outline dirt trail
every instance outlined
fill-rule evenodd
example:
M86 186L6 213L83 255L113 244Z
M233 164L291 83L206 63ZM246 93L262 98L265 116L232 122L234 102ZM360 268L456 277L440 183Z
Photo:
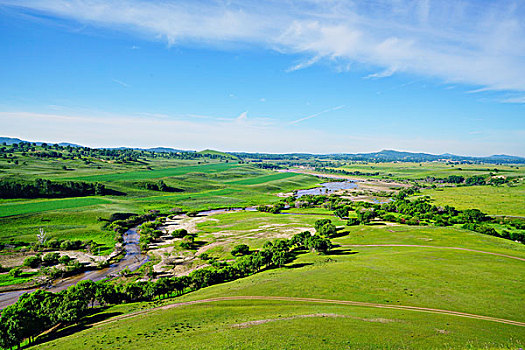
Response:
M377 308L391 309L409 311L413 311L455 316L488 321L518 326L525 327L525 322L516 321L498 318L455 311L421 307L397 305L389 305L364 302L340 300L310 298L290 297L268 296L231 296L229 297L221 297L198 300L171 304L140 311L116 317L96 323L92 326L98 326L114 322L120 320L130 318L158 310L163 310L190 305L235 300L264 300L290 302L300 302L319 303L343 305Z
M466 248L456 247L443 246L421 245L397 244L355 244L351 245L340 245L340 247L413 247L426 248L449 249L467 251L486 254L504 257L518 260L525 261L525 258L524 258L497 253L478 250Z

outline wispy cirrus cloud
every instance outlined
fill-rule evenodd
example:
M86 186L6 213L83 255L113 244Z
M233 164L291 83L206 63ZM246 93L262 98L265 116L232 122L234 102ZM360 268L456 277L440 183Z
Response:
M302 122L319 116L323 114L341 109L345 107L344 105L340 105L340 106L333 107L314 114L309 115L305 117L300 118L292 121L287 124L291 125L294 125Z
M292 71L305 68L322 60L340 63L346 61L371 73L368 77L377 78L400 72L440 79L449 83L474 85L482 89L508 91L525 91L525 5L523 1L512 2L502 1L498 2L421 0L321 1L312 0L272 1L242 1L238 0L198 2L188 0L153 2L138 0L27 0L23 2L12 0L0 0L0 4L39 12L84 23L148 36L153 40L163 40L169 45L186 45L195 42L206 45L230 47L237 45L255 45L284 53L299 54L309 57L287 70Z
M112 79L113 82L121 86L126 88L130 87L130 85L120 80L116 79Z
M48 142L53 143L66 141L93 147L148 147L163 146L187 149L202 149L211 148L228 151L267 152L281 152L285 149L289 152L326 153L379 151L378 138L375 133L367 134L359 130L330 131L285 127L280 124L265 123L265 118L248 118L243 112L239 117L223 118L210 116L204 119L160 114L150 114L122 115L96 111L53 113L38 113L27 111L19 111L5 112L1 111L0 116L0 125L2 125L2 136L18 137L22 139ZM439 154L461 149L461 153L471 155L491 155L496 148L501 153L523 155L523 148L520 141L525 135L524 130L491 130L489 134L485 131L482 139L462 140L419 136L406 138L402 135L381 135L381 147L388 149L405 149Z

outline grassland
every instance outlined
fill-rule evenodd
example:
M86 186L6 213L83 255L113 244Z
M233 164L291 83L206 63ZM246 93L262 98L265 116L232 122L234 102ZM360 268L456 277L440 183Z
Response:
M21 202L7 203L0 204L0 217L12 216L17 215L33 213L38 213L48 211L64 209L77 208L110 203L111 201L107 199L99 197L83 197L79 198L52 199L25 201Z
M388 177L400 179L407 179L411 180L424 179L428 177L443 178L453 175L468 177L475 175L488 175L491 173L508 176L517 177L525 176L525 166L520 166L481 164L451 164L440 162L425 162L421 163L403 162L389 162L379 163L353 162L340 167L342 169L349 171L358 171L366 173L373 173L377 172L380 174L372 177Z
M455 349L468 348L517 349L520 344L518 327L456 317L390 310L295 302L262 301L224 301L207 304L189 305L151 313L94 328L36 347L42 349L99 348L126 349L165 349L175 346L186 349L401 349L417 349L440 348ZM106 311L107 316L120 311L118 307Z
M438 205L451 205L459 209L477 208L486 213L493 215L525 216L525 182L511 187L506 185L500 186L482 186L460 187L450 187L427 190L423 190L422 194L431 196Z
M112 233L101 229L104 223L98 219L107 219L112 213L119 212L143 213L148 210L160 210L167 211L176 207L185 210L203 210L217 208L250 206L278 201L277 193L291 191L298 188L306 188L319 183L318 179L312 176L273 172L256 168L245 164L219 162L154 159L148 160L151 170L136 170L146 166L139 164L119 164L100 162L88 165L75 160L60 162L52 160L38 160L28 157L22 159L19 165L6 164L4 160L0 160L0 176L14 176L29 180L39 177L51 179L55 181L66 180L99 181L109 188L126 194L121 196L87 197L58 199L0 200L0 242L15 240L34 241L39 228L43 228L50 236L62 239L92 239L106 247L102 252L109 252L114 243ZM147 190L140 186L141 182L162 180L169 186L178 190L178 192L163 192ZM63 169L59 164L67 164L67 170Z
M287 237L304 230L313 231L313 223L320 218L331 218L340 229L340 237L333 239L336 248L327 256L304 251L283 268L264 271L246 278L206 288L178 298L155 303L141 303L112 306L86 320L87 324L109 319L91 328L88 324L56 335L60 338L41 345L36 348L159 349L177 347L188 349L246 348L329 349L338 348L361 349L424 349L519 348L525 346L525 327L486 320L394 308L401 306L441 309L525 322L524 273L525 245L453 227L419 227L383 224L347 227L328 210L323 208L294 209L287 211L295 215L278 215L256 212L230 212L197 219L197 240L207 244L218 243L208 251L215 257L231 260L230 250L235 244L246 243L253 249L260 248L268 240ZM248 164L211 161L207 163L187 160L150 159L142 163L122 164L95 160L90 165L76 160L56 161L20 157L20 165L8 164L0 158L0 177L13 176L30 180L39 177L55 180L71 179L100 182L127 195L41 200L0 200L0 243L15 240L33 241L41 227L53 237L73 239L93 239L102 244L105 254L113 248L113 232L102 230L103 220L115 212L140 213L152 209L166 211L177 206L187 211L266 204L278 201L276 194L316 185L321 180L304 174L271 172ZM449 204L461 209L476 207L490 214L523 216L524 186L511 187L462 187L422 191L440 205ZM379 177L418 179L456 175L468 176L493 172L510 176L523 176L525 172L521 167L486 165L454 165L438 163L386 163L374 164L352 163L344 165L344 169L380 173ZM140 183L162 181L179 192L164 192L145 190ZM180 305L175 303L198 301L226 296L241 298ZM338 301L355 301L380 306L340 305ZM326 300L313 303L286 298L314 298ZM2 274L0 283L15 283ZM134 317L124 317L131 312L142 312ZM241 299L246 296L261 297L257 300ZM270 297L285 298L280 300L264 300ZM156 305L164 308L151 310Z
M199 172L208 174L222 171L239 166L234 163L215 163L213 164L209 164L188 166L184 166L173 168L162 169L143 171L131 171L127 172L98 175L82 176L77 177L65 178L67 180L96 181L100 182L134 180L157 179Z
M524 322L523 310L525 306L522 287L525 280L523 261L476 252L441 249L436 247L449 246L476 249L525 258L525 247L517 243L453 228L425 228L402 226L362 226L350 228L349 234L334 241L341 246L329 255L303 254L284 268L267 271L239 280L206 288L173 300L162 302L163 308L100 325L42 345L41 349L81 347L120 348L133 349L147 346L153 349L165 348L173 344L187 349L238 348L283 348L298 349L339 348L364 349L390 348L423 349L518 348L525 343L525 327L469 318L416 311L333 304L329 302L302 302L295 300L249 300L241 298L247 296L312 298L372 303L394 307L401 305L457 311ZM253 229L266 225L289 224L291 219L297 225L309 225L315 218L302 215L277 215L242 212L215 215L199 226L201 237L212 234L214 225L219 230L227 230L237 240L257 247L258 239L249 237ZM112 307L95 316L95 320L156 306L143 303ZM238 297L242 299L169 307L170 303L204 300L224 297ZM436 245L435 247L347 247L352 244L390 244Z
M23 272L20 276L16 277L10 275L6 273L4 273L0 274L0 287L12 285L25 283L31 281L33 276L37 274L34 272Z
M264 183L272 181L284 179L296 176L298 175L294 173L281 173L277 174L274 174L248 179L239 180L228 182L232 184L243 185L255 185Z

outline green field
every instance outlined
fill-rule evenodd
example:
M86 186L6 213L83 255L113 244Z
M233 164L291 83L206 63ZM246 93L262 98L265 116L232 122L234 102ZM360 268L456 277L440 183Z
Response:
M127 180L134 180L155 179L174 176L182 175L195 172L210 173L220 172L238 166L234 163L219 163L213 164L187 166L183 166L175 168L171 168L145 171L135 171L120 173L116 173L100 175L85 176L66 178L66 180L97 181L101 182Z
M111 201L107 199L98 197L82 197L80 198L54 199L38 200L10 203L6 203L0 204L0 217L12 216L33 213L38 213L48 211L83 207L95 205L111 203Z
M222 301L206 304L189 305L150 313L88 329L79 333L35 347L41 349L101 348L122 349L164 349L176 346L185 349L428 349L517 349L523 344L519 339L522 334L518 327L458 317L392 310L302 302L242 301ZM121 312L121 308L115 307L106 311L106 315Z
M232 184L243 185L255 185L264 183L272 181L284 179L293 177L298 175L295 173L281 173L277 174L262 176L254 178L250 178L242 180L239 180L228 182Z
M284 268L266 270L248 277L202 289L180 297L151 303L135 303L101 308L85 320L86 325L66 329L54 334L57 339L41 344L37 348L161 349L174 347L188 349L335 349L517 349L525 345L525 327L515 322L525 323L524 265L525 245L455 227L412 226L375 222L369 225L346 226L346 221L335 217L328 204L322 207L294 208L275 214L251 211L228 212L195 218L194 229L208 256L232 261L231 248L242 243L259 250L269 239L286 238L306 230L314 232L314 222L321 218L330 218L339 229L337 238L333 238L334 249L327 256L300 250ZM0 159L0 177L13 177L31 181L39 177L60 181L64 180L97 181L122 194L99 197L0 200L0 243L21 241L34 242L41 227L53 238L77 240L94 240L101 245L101 254L109 254L115 246L114 232L103 229L104 221L116 212L141 214L149 210L159 210L167 214L172 207L188 211L273 204L283 199L276 194L315 186L323 180L311 175L270 171L242 161L170 159L165 157L144 157L134 163L102 159L78 160L36 159L19 155L18 166ZM525 216L525 184L518 185L454 187L423 190L421 194L431 196L437 205L453 205L459 209L476 208L493 215ZM493 172L513 177L524 176L524 170L515 166L485 165L454 165L442 163L341 163L344 169L380 173L379 177L411 180L458 175L468 176ZM15 280L3 273L0 280L1 285L20 283L32 277L25 275ZM147 189L146 184L155 184L161 180L172 190L164 192ZM195 259L188 268L198 267L205 260ZM190 252L176 248L171 257ZM452 312L468 313L475 316L459 317ZM486 317L509 320L509 324L495 321ZM212 156L224 156L219 152L207 152ZM160 259L151 252L151 260ZM415 308L440 309L435 311Z
M424 162L420 163L406 162L390 162L378 163L354 162L339 168L349 171L359 171L369 173L379 172L378 178L384 176L401 179L407 179L411 180L424 179L428 177L443 178L453 175L468 177L475 175L487 175L494 173L501 175L517 177L525 176L525 166L519 166L500 165L486 164L449 164L441 162Z
M350 234L334 240L342 245L329 255L303 254L285 268L266 271L243 279L206 288L161 304L229 297L241 299L194 304L143 312L156 304L143 303L111 307L96 317L100 319L143 309L140 315L100 325L42 345L41 349L78 347L125 348L136 349L145 346L158 350L175 343L180 347L192 349L233 348L288 348L295 349L340 348L363 349L389 348L424 349L469 349L474 348L517 349L525 343L525 327L484 320L396 308L401 305L463 312L471 314L525 322L523 288L525 277L522 267L525 261L477 252L436 248L443 246L461 247L525 258L525 250L522 244L451 228L424 228L398 226L394 227L352 227ZM288 220L296 220L299 225L311 223L311 217L278 215L256 217L256 213L226 213L212 216L218 229L237 231L237 237L244 237L242 241L250 242L244 235L262 224L282 224ZM436 245L436 247L345 247L350 244L415 244ZM339 301L352 301L379 304L367 307L345 304ZM212 225L200 224L202 237L210 234ZM291 298L317 298L317 302L302 302ZM286 298L282 300L264 300L265 296ZM382 305L395 307L391 309L376 307ZM253 295L257 300L245 299Z
M103 251L109 252L114 233L102 230L103 223L98 218L106 219L114 212L128 212L140 214L148 210L169 210L176 207L185 210L203 210L230 207L245 207L276 202L280 198L274 195L280 192L290 192L298 188L308 188L320 182L314 176L280 173L259 169L249 165L232 163L217 163L205 164L200 161L172 161L153 159L150 163L155 170L140 171L132 170L129 165L100 163L101 170L73 161L75 167L73 171L60 169L53 160L37 160L26 158L29 164L8 169L0 167L0 174L20 176L28 180L36 178L37 173L53 180L71 180L71 173L82 173L73 179L85 181L100 181L110 188L126 194L119 196L90 197L55 199L22 199L0 200L0 242L12 239L34 241L39 228L43 228L50 236L62 239L93 239L109 248ZM143 189L136 184L146 181L158 181L160 179L179 192L162 192ZM248 184L241 183L248 179Z
M451 205L459 209L477 208L488 214L495 215L525 216L525 182L520 184L511 186L481 186L459 187L450 187L428 190L423 190L422 194L431 196L437 205Z

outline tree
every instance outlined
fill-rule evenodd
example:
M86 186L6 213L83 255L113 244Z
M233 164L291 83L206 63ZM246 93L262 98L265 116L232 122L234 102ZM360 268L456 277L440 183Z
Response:
M314 226L317 232L319 231L321 227L329 223L331 224L332 223L330 219L318 219L320 220L316 220L316 223L315 221Z
M314 235L309 238L307 242L307 248L311 250L315 251L319 253L326 253L330 250L332 246L330 240L327 238L322 237L318 235Z
M12 268L9 272L9 275L16 278L21 276L22 272L21 268L17 267L14 267L16 268Z
M56 252L51 252L46 254L42 257L42 261L43 265L48 266L52 266L58 264L60 256L60 254Z
M331 223L327 223L320 227L318 231L317 231L319 235L325 236L327 237L331 237L335 235L337 231L336 226L330 222Z
M279 268L286 263L288 257L285 251L275 251L272 256L272 260L271 261L274 266L278 266Z
M231 254L234 256L238 256L245 255L249 254L250 249L248 245L244 244L239 244L232 249Z

